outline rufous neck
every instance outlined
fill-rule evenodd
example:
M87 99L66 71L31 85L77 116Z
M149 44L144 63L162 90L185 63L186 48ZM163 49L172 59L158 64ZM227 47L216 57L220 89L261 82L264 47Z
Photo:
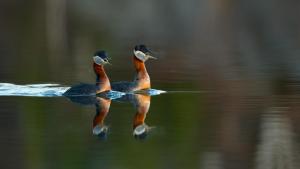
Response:
M138 59L134 56L133 55L133 59L136 71L146 71L147 72L144 62Z
M134 64L136 71L136 75L135 80L140 88L144 89L145 88L150 88L150 78L147 71L146 67L143 61L141 61L134 56L133 58Z
M105 72L103 65L99 65L95 63L93 63L94 71L96 75L96 84L99 88L97 92L98 93L105 91L111 90L111 87L109 79Z

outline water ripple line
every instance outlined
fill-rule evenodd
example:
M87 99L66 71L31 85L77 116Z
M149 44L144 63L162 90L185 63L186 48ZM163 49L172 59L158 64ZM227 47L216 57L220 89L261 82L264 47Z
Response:
M55 97L62 96L63 93L70 88L70 87L59 85L61 84L32 84L18 85L10 83L0 83L0 96L26 96L45 97Z
M63 96L63 93L67 91L70 87L68 86L64 86L60 84L51 84L53 83L45 84L31 84L19 85L11 83L0 83L0 96L24 96L45 97L56 97ZM124 93L115 91L110 91L106 96L112 99L113 99L121 97L126 94L144 94L152 96L163 94L168 93L166 94L179 93L188 93L193 94L206 93L210 93L213 91L190 91L186 90L172 91L167 91L155 89L146 89L148 90L143 90L135 92Z

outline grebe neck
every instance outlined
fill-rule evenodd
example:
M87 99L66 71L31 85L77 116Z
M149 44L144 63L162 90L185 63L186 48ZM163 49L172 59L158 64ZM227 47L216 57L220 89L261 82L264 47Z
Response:
M145 65L144 62L141 61L134 56L134 58L133 56L134 64L136 71L136 75L134 81L137 85L137 89L135 90L146 89L151 87L150 81L150 78Z
M94 71L96 75L96 85L98 88L96 92L96 93L100 93L106 91L111 90L111 87L109 79L105 72L103 65L99 65L95 63L93 63Z

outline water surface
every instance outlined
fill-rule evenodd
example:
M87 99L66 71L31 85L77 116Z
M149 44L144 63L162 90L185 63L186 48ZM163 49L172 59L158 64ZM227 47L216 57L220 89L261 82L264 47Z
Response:
M241 98L236 94L227 96L207 91L188 91L172 92L154 96L149 96L138 94L131 94L127 98L110 100L104 104L108 107L102 124L107 127L107 132L99 136L94 127L99 124L100 115L103 108L103 100L79 102L63 97L30 97L4 96L0 97L0 101L2 105L1 122L1 129L3 134L0 138L3 158L10 159L18 159L19 163L13 163L13 161L5 161L6 166L25 168L139 168L205 168L213 167L217 168L245 166L259 168L264 168L271 163L274 166L282 165L297 166L298 143L297 128L293 128L296 120L289 117L300 117L292 111L292 102L296 102L298 98L286 98L283 105L282 101L276 101L277 105L266 107L261 102L265 99L252 97ZM139 120L137 116L144 116L142 121L149 129L146 136L140 137L134 137L135 122ZM51 87L48 85L30 85L30 87ZM237 102L233 101L236 97L241 99ZM90 100L97 99L93 96Z

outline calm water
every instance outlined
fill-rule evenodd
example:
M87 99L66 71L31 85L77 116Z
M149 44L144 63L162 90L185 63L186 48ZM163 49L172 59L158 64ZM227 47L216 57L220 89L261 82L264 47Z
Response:
M177 91L154 96L138 95L131 95L124 98L112 100L92 97L86 98L74 98L70 99L63 97L32 97L0 96L1 110L0 124L2 134L0 138L1 154L1 165L7 168L210 168L214 169L225 168L271 168L275 167L288 168L297 168L298 164L297 160L299 152L297 125L297 113L292 110L299 106L298 97L272 98L244 96L239 93L229 94L205 90L200 91L193 87L190 91ZM143 136L134 137L134 128L141 125L146 127L137 128L136 132L147 130ZM59 91L62 88L54 88Z

